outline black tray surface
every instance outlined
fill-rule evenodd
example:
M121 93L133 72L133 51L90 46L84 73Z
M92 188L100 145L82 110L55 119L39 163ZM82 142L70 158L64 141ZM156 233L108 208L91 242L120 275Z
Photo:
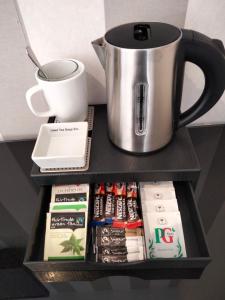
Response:
M51 187L42 187L40 195L40 206L35 219L33 229L28 246L24 263L41 281L53 281L86 280L93 280L101 277L117 275L121 275L138 277L144 279L170 279L193 278L199 278L202 272L210 260L204 232L196 204L194 198L192 189L190 184L186 182L176 182L175 187L179 209L181 213L183 227L187 253L188 257L180 259L158 259L132 263L114 264L95 263L93 259L91 242L89 236L89 249L86 261L43 261L44 238L46 213L49 207Z
M34 163L32 168L31 177L40 185L49 185L55 183L82 183L87 182L91 183L105 181L130 181L167 180L183 181L190 180L194 181L198 178L200 170L199 162L194 150L187 128L182 128L177 131L171 143L163 149L153 153L142 155L137 155L122 151L111 143L108 137L107 128L107 118L106 105L99 105L95 107L94 125L92 135L92 140L89 170L84 172L41 173L39 167Z

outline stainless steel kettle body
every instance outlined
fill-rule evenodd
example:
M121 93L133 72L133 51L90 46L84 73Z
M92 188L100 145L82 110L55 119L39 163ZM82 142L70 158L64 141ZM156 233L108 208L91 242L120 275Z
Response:
M174 79L175 59L178 45L180 38L174 42L168 45L162 47L151 49L138 49L134 50L114 47L110 45L107 52L105 65L108 106L107 110L108 116L109 135L112 141L119 147L126 150L136 152L146 152L153 151L162 147L171 140L173 132L173 85Z
M141 34L137 37L140 44L136 44L138 48L133 48L134 44L128 44L127 48L118 46L119 42L117 39L114 45L107 36L92 43L106 72L107 104L108 123L109 137L115 145L124 150L137 153L144 153L157 150L169 143L173 136L175 129L192 121L208 110L219 98L224 89L225 85L224 80L220 87L212 87L212 80L209 88L220 91L215 99L199 99L201 105L200 109L195 107L194 111L190 111L180 115L180 102L182 90L184 64L185 60L192 61L186 55L185 49L191 46L184 43L184 31L180 30L176 28L176 35L171 42L166 41L165 43L156 41L153 48L143 47L143 28L147 23L138 23L138 29L141 28L136 34ZM197 52L197 60L196 53L190 57L195 57L194 63L200 64L207 80L208 75L203 66L208 65ZM223 61L223 71L225 75L225 64L223 55L221 54L220 60ZM211 48L215 47L217 52L223 52L214 44ZM154 23L149 23L147 30ZM214 67L210 69L216 72ZM137 27L137 23L133 25Z

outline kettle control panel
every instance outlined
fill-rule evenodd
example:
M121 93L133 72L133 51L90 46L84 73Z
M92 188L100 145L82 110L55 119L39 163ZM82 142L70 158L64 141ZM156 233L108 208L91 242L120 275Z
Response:
M146 133L146 124L147 104L147 100L148 84L146 83L137 83L135 86L135 134L138 135L145 135Z

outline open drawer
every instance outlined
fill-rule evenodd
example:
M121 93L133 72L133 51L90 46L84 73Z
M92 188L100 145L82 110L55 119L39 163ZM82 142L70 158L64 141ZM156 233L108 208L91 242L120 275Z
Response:
M188 258L172 259L161 259L147 260L133 263L111 264L97 263L93 261L91 253L92 249L90 242L89 247L88 254L85 261L43 261L44 239L45 231L46 213L49 208L51 186L47 187L42 187L40 193L40 204L34 222L33 230L28 244L24 264L42 281L52 282L61 281L84 280L94 280L101 277L112 276L116 275L123 276L132 276L144 279L166 279L199 278L204 269L210 261L209 254L204 232L191 185L189 182L175 182L175 187L179 209L181 214L185 240L187 253Z

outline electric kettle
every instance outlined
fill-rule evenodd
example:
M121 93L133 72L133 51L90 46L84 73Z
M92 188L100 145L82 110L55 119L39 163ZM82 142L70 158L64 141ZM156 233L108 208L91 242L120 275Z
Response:
M223 44L220 40L214 40L196 31L181 29L171 25L157 22L142 22L125 24L109 30L104 37L93 41L92 44L106 73L107 105L108 126L109 136L111 140L115 145L124 150L137 153L144 153L158 150L169 143L177 129L197 119L214 106L221 96L225 88L225 60ZM186 60L195 64L203 71L205 79L205 86L201 96L193 106L183 113L180 112L183 83L184 67Z

